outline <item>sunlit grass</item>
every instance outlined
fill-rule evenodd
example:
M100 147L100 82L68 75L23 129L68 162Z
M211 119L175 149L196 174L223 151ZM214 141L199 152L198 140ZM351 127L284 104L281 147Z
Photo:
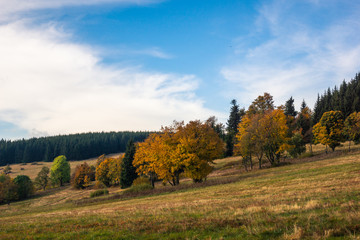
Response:
M76 205L69 201L60 201L56 204L49 204L51 196L58 194L69 199L83 191L65 189L48 196L0 206L0 238L4 239L19 238L30 238L46 239L50 238L73 239L277 239L360 239L360 153L353 153L310 161L273 168L252 171L247 173L235 166L236 158L232 158L217 160L216 170L209 180L214 178L223 179L236 177L237 181L224 184L191 189L184 189L174 192L122 200L108 200L100 202ZM35 205L39 201L43 203Z

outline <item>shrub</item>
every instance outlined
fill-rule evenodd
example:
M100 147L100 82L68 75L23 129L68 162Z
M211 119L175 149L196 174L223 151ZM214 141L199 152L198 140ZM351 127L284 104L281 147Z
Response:
M137 185L133 185L128 189L123 192L130 193L128 192L134 193L135 191L135 193L153 189L152 185L149 183L144 183Z
M101 190L97 190L95 191L90 193L90 196L91 198L100 196L109 194L109 191L106 189L99 189Z
M132 187L133 186L145 184L147 184L151 185L149 178L142 176L137 178L133 181Z
M28 176L24 175L19 175L12 181L18 186L17 189L18 197L20 200L28 198L34 191L33 184L31 180Z

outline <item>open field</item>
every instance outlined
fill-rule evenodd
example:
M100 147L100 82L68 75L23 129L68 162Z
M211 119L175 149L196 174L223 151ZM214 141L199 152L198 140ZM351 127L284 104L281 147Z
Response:
M33 181L42 168L42 167L47 166L50 170L52 163L53 162L34 162L36 163L18 164L11 164L10 166L12 169L10 174L9 174L11 178L15 178L18 175L25 175L29 176ZM76 166L85 162L89 165L96 165L97 158L93 158L84 160L76 161L69 161L71 169L72 170L74 170ZM111 155L107 155L107 157L116 157L120 155L118 154L109 154ZM0 172L5 167L3 166L4 167L0 167Z
M292 164L276 168L256 169L247 173L239 169L238 158L217 159L216 170L207 181L220 184L200 184L194 189L187 180L180 185L177 191L165 192L133 198L111 198L115 193L119 194L121 190L117 188L110 188L110 195L97 202L86 201L91 190L79 191L67 187L51 190L45 195L24 201L0 206L0 239L7 239L167 239L360 239L360 151L347 153L340 150L332 154L320 154L316 157L297 160ZM73 201L85 198L84 202ZM189 188L183 187L188 184Z

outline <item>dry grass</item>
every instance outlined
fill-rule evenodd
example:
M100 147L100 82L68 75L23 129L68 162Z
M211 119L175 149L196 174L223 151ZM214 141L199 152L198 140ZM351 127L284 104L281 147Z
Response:
M44 166L48 167L50 170L52 163L53 162L36 162L34 163L27 163L26 165L22 164L11 164L10 166L12 169L10 175L11 178L15 178L18 175L26 175L30 177L33 181L35 179L37 175ZM92 158L90 159L78 161L69 161L72 172L74 170L76 166L84 162L91 166L92 165L96 165L97 158ZM120 155L121 154L111 154L107 156L110 157L116 157ZM5 167L0 167L0 169L4 168Z
M275 168L271 168L244 173L234 163L236 159L221 159L216 170L208 180L208 184L191 186L185 182L177 188L163 187L150 193L152 195L140 195L134 198L109 198L113 196L121 196L115 194L116 188L110 189L110 196L94 202L83 201L79 204L73 204L73 200L85 198L90 190L80 191L66 188L42 197L0 207L0 239L17 238L29 238L46 239L50 238L73 239L326 239L330 238L349 239L358 239L360 234L360 152L343 155L327 155L331 158L315 158L317 161L308 161Z

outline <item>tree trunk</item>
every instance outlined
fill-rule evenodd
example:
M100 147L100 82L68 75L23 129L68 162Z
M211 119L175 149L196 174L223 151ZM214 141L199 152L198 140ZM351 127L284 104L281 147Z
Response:
M250 163L250 168L252 171L253 167L252 157L250 153L250 159L249 157Z

